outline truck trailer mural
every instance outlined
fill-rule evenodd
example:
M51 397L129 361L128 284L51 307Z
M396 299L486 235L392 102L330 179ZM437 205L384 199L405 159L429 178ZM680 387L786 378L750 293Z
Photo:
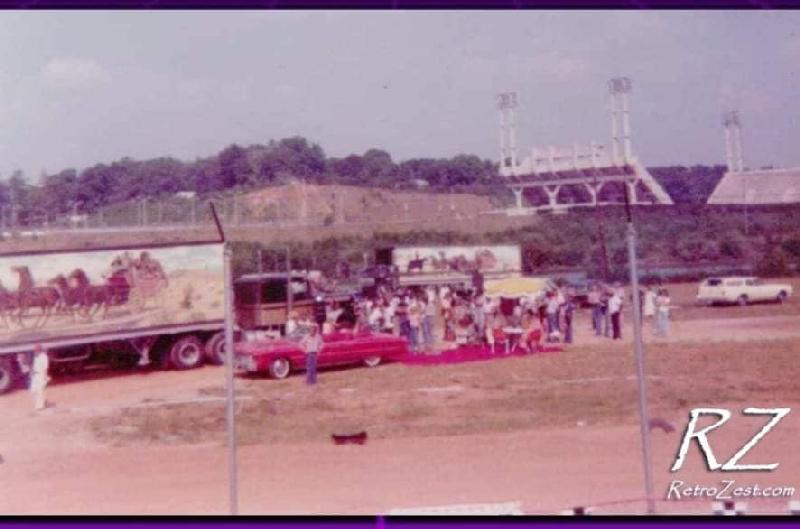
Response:
M156 248L92 251L0 256L0 349L6 350L35 342L44 344L70 341L81 337L111 335L124 331L180 326L192 323L218 323L224 319L223 292L224 286L222 244L201 244Z

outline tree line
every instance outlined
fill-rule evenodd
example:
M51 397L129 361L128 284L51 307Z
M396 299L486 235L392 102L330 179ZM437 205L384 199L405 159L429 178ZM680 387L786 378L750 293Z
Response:
M166 157L143 160L126 158L107 164L97 164L82 170L65 169L53 174L42 174L36 185L19 170L0 182L0 207L5 221L13 214L19 225L33 224L41 215L63 215L71 212L92 213L105 206L143 199L162 199L178 192L194 192L201 196L232 190L244 190L287 183L299 179L314 184L340 184L400 189L421 188L435 192L450 190L498 195L508 194L495 162L466 153L449 158L417 158L396 162L386 150L371 149L360 155L354 154L344 157L328 157L319 145L301 137L292 137L251 146L230 145L214 156L187 161ZM650 169L653 175L678 204L703 204L725 171L723 166L674 166Z

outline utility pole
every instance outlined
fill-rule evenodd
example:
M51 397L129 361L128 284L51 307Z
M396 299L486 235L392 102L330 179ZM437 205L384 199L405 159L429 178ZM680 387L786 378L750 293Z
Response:
M291 274L292 270L291 263L291 246L287 246L286 251L286 262L287 284L287 313L290 313L293 309L293 292L291 288Z
M634 343L635 355L637 363L637 373L639 393L640 431L641 438L646 500L648 514L655 514L655 502L653 488L649 418L647 407L646 376L642 334L639 287L636 250L636 234L631 213L628 186L624 185L625 208L627 220L627 239L629 263L630 280L632 292Z
M233 295L232 264L232 249L229 242L224 242L224 274L225 286L224 293L225 315L224 327L226 360L225 364L226 386L226 420L228 439L229 500L229 515L238 515L238 487L235 414L235 409L234 346L234 318Z
M16 228L17 222L17 205L16 186L12 185L9 185L10 211L10 221L9 223L11 232L14 233Z
M606 283L609 279L609 265L605 238L604 221L604 217L599 205L600 196L599 195L600 188L597 182L597 174L595 170L594 175L594 180L595 198L594 202L595 214L595 220L597 227L597 236L600 253L600 266L602 277Z

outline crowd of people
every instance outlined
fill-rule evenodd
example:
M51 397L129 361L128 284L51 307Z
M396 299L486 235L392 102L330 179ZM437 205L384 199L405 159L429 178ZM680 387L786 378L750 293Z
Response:
M334 331L355 332L369 331L387 333L405 337L413 353L431 352L448 344L481 343L496 346L498 337L506 333L527 335L536 331L542 341L572 343L574 339L574 314L579 305L573 286L554 286L537 295L510 297L486 295L482 290L447 285L391 289L381 288L372 296L361 296L342 301L325 304L321 317L300 321L296 311L290 313L286 328L286 336L300 339L315 323L324 335ZM622 340L622 317L626 300L625 289L620 285L596 283L588 288L588 294L582 303L591 309L591 328L596 336ZM640 292L640 312L643 324L651 325L656 335L668 335L671 306L668 289L645 286Z
M625 299L624 289L618 285L611 286L597 283L591 286L587 298L587 303L591 308L591 315L592 329L596 336L609 337L616 340L622 338L622 317ZM647 284L639 292L640 313L642 317L642 323L651 325L655 334L664 337L668 336L671 305L668 289L664 288L655 288Z
M300 341L304 348L319 349L321 345L319 335L334 332L377 332L406 337L413 354L428 354L465 344L482 344L491 351L508 352L510 348L520 347L529 352L535 351L543 342L568 344L574 342L574 316L579 304L573 287L554 286L534 296L488 296L480 289L446 285L391 289L384 287L376 290L374 296L361 296L342 301L321 304L313 315L300 322L297 311L291 312L286 327L286 336ZM590 287L585 302L591 309L591 326L596 336L622 340L622 317L626 296L623 286L597 283ZM643 322L650 322L657 335L666 336L669 330L670 297L666 289L647 286L640 293L640 306ZM314 338L312 343L307 343L309 333Z
M463 344L483 344L493 349L503 346L510 340L523 347L533 349L539 341L572 343L573 337L573 317L577 306L572 289L555 287L540 295L511 297L489 296L479 289L468 289L453 285L391 289L386 288L378 289L374 296L366 296L328 304L324 318L315 322L309 317L305 322L299 321L296 311L290 315L286 330L287 336L300 339L314 323L319 324L323 334L335 331L352 332L369 331L387 333L405 337L408 341L410 350L415 353L429 353Z

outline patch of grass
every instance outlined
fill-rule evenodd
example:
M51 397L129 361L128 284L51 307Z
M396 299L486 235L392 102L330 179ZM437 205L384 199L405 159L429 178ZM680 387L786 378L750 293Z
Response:
M577 346L565 353L466 364L419 367L392 364L369 370L362 369L322 371L317 388L307 388L301 376L282 381L243 378L236 382L241 391L255 398L237 403L237 432L241 443L328 442L331 432L367 430L371 439L414 436L455 435L602 424L634 424L638 419L636 369L630 347L610 342L593 346ZM690 344L674 343L648 344L649 408L652 415L669 419L683 418L690 407L746 402L781 402L788 405L799 400L800 392L800 342L795 340L736 343ZM225 430L224 403L218 402L125 409L113 415L94 419L91 426L96 436L109 443L189 443L224 442ZM422 392L418 389L451 386L454 380L464 380L463 391ZM220 394L213 388L204 388L201 392L210 395Z

